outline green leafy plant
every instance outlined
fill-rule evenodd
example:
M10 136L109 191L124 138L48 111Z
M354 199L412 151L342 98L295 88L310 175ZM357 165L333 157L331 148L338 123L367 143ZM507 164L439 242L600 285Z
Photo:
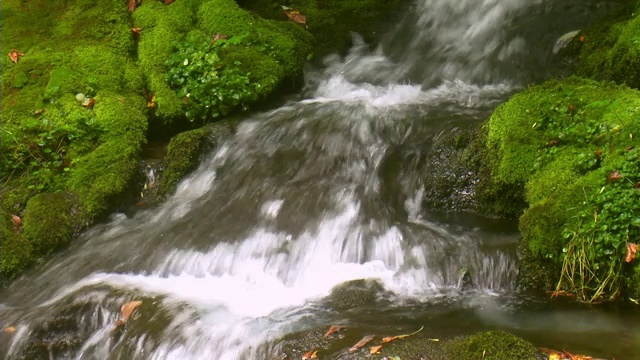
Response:
M562 276L556 288L561 291L564 280L569 284L569 290L577 294L581 300L593 302L604 299L612 299L618 296L622 281L621 277L627 244L640 239L640 149L630 148L624 150L626 155L620 169L611 171L602 181L600 190L591 194L585 194L582 211L577 215L579 222L577 229L567 225L563 231L563 235L569 242L563 250L565 255L563 266Z
M239 67L242 63L236 62L229 64L222 60L221 54L227 46L237 46L243 41L243 37L238 36L228 39L223 35L219 34L210 39L202 33L193 32L189 34L183 42L176 44L177 51L169 57L165 64L169 69L166 75L166 80L182 99L184 105L186 118L191 121L200 120L204 123L238 109L246 110L249 104L257 99L257 94L260 84L252 82L250 78L251 74L242 72Z

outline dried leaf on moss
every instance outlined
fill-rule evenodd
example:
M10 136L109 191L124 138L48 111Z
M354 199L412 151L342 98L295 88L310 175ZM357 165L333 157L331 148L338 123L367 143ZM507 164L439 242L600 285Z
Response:
M141 4L141 0L128 0L128 10L131 12L135 11L136 7Z
M381 345L376 346L370 347L370 354L376 354L380 353L380 349L381 350L383 346Z
M18 62L21 56L22 57L26 55L14 48L12 48L8 55L13 63L18 63Z
M317 354L318 350L311 350L304 354L303 355L301 359L304 360L312 359L316 359L317 358Z
M287 17L287 18L296 23L301 24L307 27L306 22L307 21L306 16L302 14L297 10L284 6L283 7L283 12Z

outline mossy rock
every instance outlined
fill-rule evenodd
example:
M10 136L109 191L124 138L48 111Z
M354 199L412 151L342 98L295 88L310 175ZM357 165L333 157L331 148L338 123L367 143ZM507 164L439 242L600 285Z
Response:
M535 347L531 344L516 336L501 330L496 330L475 334L465 338L451 340L444 344L444 347L449 359L466 360L474 360L478 359L497 360L513 359L526 360L536 360L542 358Z
M257 13L262 17L279 20L286 20L287 16L283 13L282 5L297 10L306 17L306 26L317 42L316 55L322 56L332 53L346 51L351 44L352 37L351 33L355 32L363 36L366 41L372 43L379 39L384 33L385 24L390 25L395 23L408 1L398 0L385 1L375 0L292 0L284 1L262 0L238 0L240 5Z
M575 74L581 76L588 77L599 80L609 80L635 88L640 88L640 36L640 18L639 3L634 1L627 1L617 10L604 19L596 22L588 27L572 40L565 52L577 58L577 66Z
M352 280L336 286L331 292L327 299L328 305L338 310L343 310L356 309L368 306L374 306L382 296L386 293L382 285L379 281L371 279L361 279L359 280Z
M636 224L640 215L634 205L640 196L634 186L640 178L634 149L640 145L636 137L640 132L640 93L627 87L577 78L569 78L561 81L555 80L527 89L496 109L487 124L486 148L492 180L504 186L522 186L528 208L520 219L519 227L528 253L521 265L521 271L532 271L538 262L540 268L560 269L564 258L563 253L572 234L580 233L583 228L594 227L594 214L598 226L592 230L609 243L596 254L602 262L605 257L615 262L624 255L625 235L630 241L638 231ZM619 171L624 181L608 181L609 175ZM556 282L561 274L557 273L554 280L545 279L539 283ZM624 198L621 204L610 204Z
M145 2L133 12L134 25L143 29L138 42L138 62L145 76L148 90L155 95L157 106L154 110L156 120L152 126L165 128L174 133L193 128L193 124L184 123L184 114L188 106L167 83L165 77L169 70L165 63L177 50L177 46L185 42L188 34L201 33L208 43L217 34L224 35L230 39L243 39L235 46L226 47L220 56L224 65L218 70L224 72L224 67L239 68L258 89L255 99L246 101L243 105L248 106L257 100L261 100L283 89L292 89L301 85L303 65L313 52L314 42L313 38L303 27L284 21L265 20L248 11L241 8L232 0L212 0L204 1L184 0L167 6L158 2Z
M158 198L165 198L176 190L179 181L191 172L195 170L201 159L202 155L230 137L234 131L234 123L229 120L214 123L201 128L184 132L173 137L170 141L167 147L167 153L164 160L164 169L159 183L158 194Z

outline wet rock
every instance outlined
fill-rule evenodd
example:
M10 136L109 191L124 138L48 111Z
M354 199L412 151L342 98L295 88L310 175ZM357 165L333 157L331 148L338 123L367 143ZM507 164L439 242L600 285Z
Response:
M334 288L328 298L328 305L337 310L346 310L374 305L384 298L386 291L379 281L370 279L361 279L347 282L339 285Z
M211 124L201 128L184 132L177 135L172 138L168 145L163 167L158 186L157 195L159 199L165 198L169 195L174 192L180 180L197 167L203 155L231 136L234 131L234 122L230 120L226 120Z

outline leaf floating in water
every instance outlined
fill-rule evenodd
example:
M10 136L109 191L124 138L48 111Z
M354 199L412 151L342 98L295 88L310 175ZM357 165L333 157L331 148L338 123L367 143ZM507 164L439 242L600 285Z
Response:
M132 301L122 305L121 309L121 313L122 319L120 320L124 323L126 323L136 309L141 305L142 305L142 301Z
M423 330L424 326L423 325L420 329L410 334L400 335L390 337L386 337L382 339L382 343L387 343L396 340L400 340L416 334Z
M370 354L376 354L380 353L380 349L381 350L383 346L381 345L376 346L370 347Z
M12 326L8 326L3 329L3 332L8 334L12 334L16 332L16 327Z
M626 247L625 262L629 263L635 259L638 249L638 245L635 243L627 243Z
M324 335L324 337L327 337L331 335L332 333L337 332L345 328L343 327L345 326L336 325L332 325L327 331Z
M361 340L351 347L350 347L348 351L351 352L352 352L356 351L364 346L375 338L375 336L373 335L368 335L364 337Z
M304 360L312 359L316 359L317 358L317 354L318 350L311 350L304 354L303 355L301 359Z

